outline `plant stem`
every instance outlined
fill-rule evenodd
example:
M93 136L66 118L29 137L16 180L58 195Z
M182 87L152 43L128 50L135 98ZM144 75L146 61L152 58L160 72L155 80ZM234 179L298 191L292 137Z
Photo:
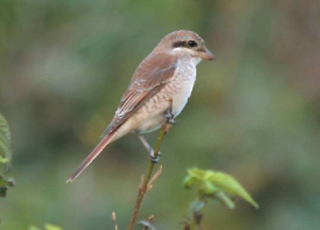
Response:
M140 186L139 191L134 209L133 213L130 220L127 230L133 230L136 221L144 196L147 191L149 182L154 168L155 163L151 158L147 167L143 182ZM163 124L157 139L156 144L154 150L154 155L155 159L157 158L159 153L160 147L165 135L166 135L172 125L167 121L165 124Z

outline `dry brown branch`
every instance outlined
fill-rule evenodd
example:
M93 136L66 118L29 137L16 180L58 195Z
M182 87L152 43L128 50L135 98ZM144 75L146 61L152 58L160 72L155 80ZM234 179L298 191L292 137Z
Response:
M162 167L160 165L159 169L152 179L151 178L152 172L154 168L155 163L156 162L151 159L149 162L145 175L141 177L141 181L137 198L133 213L130 220L127 230L133 230L138 214L140 210L141 206L144 196L148 190L152 187L152 183L160 176L162 171ZM154 150L154 157L157 158L160 150L160 147L164 137L169 131L172 125L168 122L170 121L168 119L167 121L162 127L159 134Z

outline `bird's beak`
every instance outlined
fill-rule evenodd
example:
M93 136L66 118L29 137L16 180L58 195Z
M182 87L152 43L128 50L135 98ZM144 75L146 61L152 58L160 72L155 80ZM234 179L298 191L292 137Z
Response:
M207 49L203 50L201 50L199 51L199 55L202 59L207 60L215 60L215 56Z

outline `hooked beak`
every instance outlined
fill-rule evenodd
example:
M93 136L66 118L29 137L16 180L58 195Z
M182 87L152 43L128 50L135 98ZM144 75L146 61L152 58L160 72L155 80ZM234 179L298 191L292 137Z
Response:
M202 59L207 60L215 60L215 56L207 49L203 50L199 50L199 55Z

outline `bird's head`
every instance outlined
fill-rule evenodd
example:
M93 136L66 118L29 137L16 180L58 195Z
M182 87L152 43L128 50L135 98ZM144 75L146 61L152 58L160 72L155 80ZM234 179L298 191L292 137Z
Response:
M196 59L203 60L214 60L215 58L213 54L208 50L203 39L197 34L191 31L185 30L179 30L181 31L176 31L169 34L162 39L158 45L155 50L163 52L168 52L173 55L185 56L189 56Z

